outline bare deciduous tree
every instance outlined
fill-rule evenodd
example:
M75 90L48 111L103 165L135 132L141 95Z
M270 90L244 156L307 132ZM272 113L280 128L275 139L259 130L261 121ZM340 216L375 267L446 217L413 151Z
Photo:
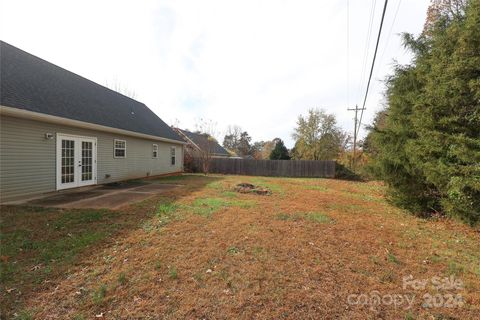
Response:
M214 151L215 145L217 142L214 137L218 134L217 129L217 123L211 120L202 119L202 118L197 121L196 128L197 132L203 136L198 142L197 144L200 149L198 154L200 159L203 172L206 176L209 172L211 162Z
M240 127L236 125L229 125L225 134L223 142L223 147L230 151L235 152L239 143L240 138L242 131L241 127Z

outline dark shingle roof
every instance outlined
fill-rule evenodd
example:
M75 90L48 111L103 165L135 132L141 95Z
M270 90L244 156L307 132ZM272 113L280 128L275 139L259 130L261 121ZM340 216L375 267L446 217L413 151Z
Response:
M179 129L178 130L186 136L194 143L200 148L207 145L206 140L208 136L204 134L196 133L185 130ZM230 155L226 149L225 149L215 140L213 144L211 144L212 151L211 152L212 154L220 156L230 156Z
M7 43L0 41L0 104L6 106L105 126L181 141L181 137L176 133L144 104L123 95L23 51Z

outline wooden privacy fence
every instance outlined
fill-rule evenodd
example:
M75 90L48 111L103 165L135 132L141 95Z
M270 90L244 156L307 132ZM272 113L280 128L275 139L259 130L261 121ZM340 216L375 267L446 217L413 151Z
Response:
M267 176L290 177L335 177L335 161L331 160L265 160L243 159L219 158L211 158L209 173L244 175ZM196 168L202 168L201 163L201 159L197 158L194 160Z

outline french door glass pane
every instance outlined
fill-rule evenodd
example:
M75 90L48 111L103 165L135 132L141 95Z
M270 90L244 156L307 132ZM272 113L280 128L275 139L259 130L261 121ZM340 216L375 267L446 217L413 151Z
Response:
M83 181L87 181L92 180L93 174L93 152L92 150L93 144L92 142L82 141L82 155L81 153L82 161L81 159L82 167L82 175L81 180Z
M70 183L74 182L74 158L75 140L62 140L62 162L61 179L62 183Z

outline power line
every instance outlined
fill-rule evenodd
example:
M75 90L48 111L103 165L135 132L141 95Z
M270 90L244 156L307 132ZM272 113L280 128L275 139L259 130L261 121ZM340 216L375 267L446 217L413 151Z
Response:
M362 89L362 84L364 80L366 66L367 64L368 51L370 44L371 34L373 23L374 14L376 6L376 0L373 0L371 5L370 12L369 23L367 31L367 35L364 48L364 53L361 73L358 86L357 101L360 97L360 96Z
M402 0L399 0L398 3L392 22L390 26L387 38L385 42L385 45L383 49L382 55L381 55L379 60L378 65L381 66L384 59L385 54L388 48L389 43L392 33L393 29L400 7ZM379 68L377 68L373 77L375 79L379 71ZM375 82L374 81L372 88L375 88L377 83Z
M374 16L376 4L376 0L372 0L370 11L369 24L367 30L367 36L365 40L365 43L363 59L361 75L359 80L357 96L358 101L361 90L364 78L367 61L368 53L369 49ZM356 148L357 134L358 116L358 112L360 109L357 104L354 108L347 108L348 111L355 111L354 122L353 150L353 156L351 160L351 167L355 172L356 158ZM348 70L349 66L348 55L348 50L349 46L347 45L347 102L349 106L349 91L348 87L349 83L349 77ZM349 26L349 4L347 0L347 43L349 40L348 34Z
M393 29L399 10L402 0L399 0L398 3L391 26L390 26L387 38L384 49L380 58L380 64L382 63L384 56L388 47L389 41L391 37Z
M379 43L380 38L384 20L386 10L388 2L388 0L385 0L383 11L378 34L376 44L375 50L372 63L368 81L364 98L363 104L361 110L360 120L357 129L356 135L358 135L362 120L368 94L371 80L375 64L376 57L378 49Z
M347 28L346 32L347 36L347 105L349 105L350 93L350 87L349 89L350 81L350 70L349 51L349 0L347 0Z

